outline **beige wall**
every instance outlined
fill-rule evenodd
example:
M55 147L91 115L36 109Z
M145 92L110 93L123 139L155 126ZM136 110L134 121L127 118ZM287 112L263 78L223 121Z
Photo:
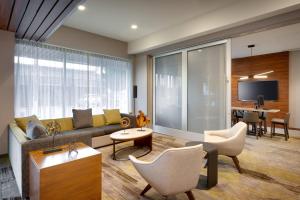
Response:
M289 64L289 111L291 115L290 124L289 126L291 127L300 129L300 108L299 104L300 100L300 78L299 80L300 74L300 50L298 51L290 51Z
M134 85L138 85L138 96L136 100L135 109L137 114L138 110L142 110L149 118L152 124L153 120L153 75L152 77L153 71L153 57L142 54L139 54L135 56L134 63Z
M137 115L138 110L142 110L146 115L148 113L147 108L147 55L142 55L140 54L135 57L135 70L134 77L135 75L134 81L134 85L137 85L138 89L137 95L137 99L135 101L135 111Z
M121 41L98 35L87 32L65 26L61 26L46 42L47 43L65 47L73 49L88 51L97 53L107 55L125 58L128 58L127 49L127 43Z
M13 119L14 115L14 62L13 64L14 52L15 42L14 33L0 30L0 154L6 154L8 146L7 147L8 135L8 126L9 122Z

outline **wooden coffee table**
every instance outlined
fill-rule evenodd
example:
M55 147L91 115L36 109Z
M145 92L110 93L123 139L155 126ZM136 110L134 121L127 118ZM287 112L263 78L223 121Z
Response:
M110 137L113 141L113 151L112 156L113 160L129 160L128 155L132 155L136 157L140 157L145 155L151 152L152 150L152 134L153 130L149 128L132 128L130 129L122 130L115 132L110 135ZM119 142L124 142L126 141L134 141L134 145L123 148L116 150L116 143Z

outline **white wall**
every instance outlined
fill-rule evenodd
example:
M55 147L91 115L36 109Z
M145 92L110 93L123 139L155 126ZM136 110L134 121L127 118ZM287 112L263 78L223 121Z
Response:
M138 89L136 102L135 107L136 115L138 111L138 110L142 110L146 115L148 113L147 108L147 56L145 55L137 55L135 61L135 78L134 85L137 85Z
M0 30L0 154L6 154L8 149L8 124L13 120L14 116L14 59L13 61L14 56L14 52L15 42L14 33Z
M296 128L300 128L300 50L298 51L292 51L290 52L289 77L289 111L291 115L290 123L290 127Z

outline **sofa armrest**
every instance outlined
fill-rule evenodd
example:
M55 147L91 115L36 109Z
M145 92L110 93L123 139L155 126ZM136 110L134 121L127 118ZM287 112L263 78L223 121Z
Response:
M15 137L16 140L21 144L22 144L28 141L28 138L27 140L26 135L24 131L19 127L15 121L14 121L9 124L9 135L10 133L11 137Z
M129 114L121 113L121 117L128 117L130 120L131 124L131 128L136 128L137 127L136 122L136 116L132 114Z

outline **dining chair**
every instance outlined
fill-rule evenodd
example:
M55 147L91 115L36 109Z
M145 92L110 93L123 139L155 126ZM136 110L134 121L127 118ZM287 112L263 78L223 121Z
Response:
M252 127L252 131L256 136L256 138L257 140L259 135L261 138L262 126L262 121L263 120L259 119L259 113L257 112L245 112L243 117L243 121L247 124L247 133L249 134L251 133L249 129L249 125L253 126ZM257 126L257 124L259 126L259 130Z
M274 135L275 136L276 132L275 134L275 129L276 125L280 125L283 126L284 130L284 134L283 137L284 135L286 142L289 138L288 126L290 117L290 113L286 113L285 117L283 119L279 118L273 118L271 121L271 139Z
M265 134L267 133L267 123L268 113L266 112L259 112L259 118L262 122L263 126L262 133Z

